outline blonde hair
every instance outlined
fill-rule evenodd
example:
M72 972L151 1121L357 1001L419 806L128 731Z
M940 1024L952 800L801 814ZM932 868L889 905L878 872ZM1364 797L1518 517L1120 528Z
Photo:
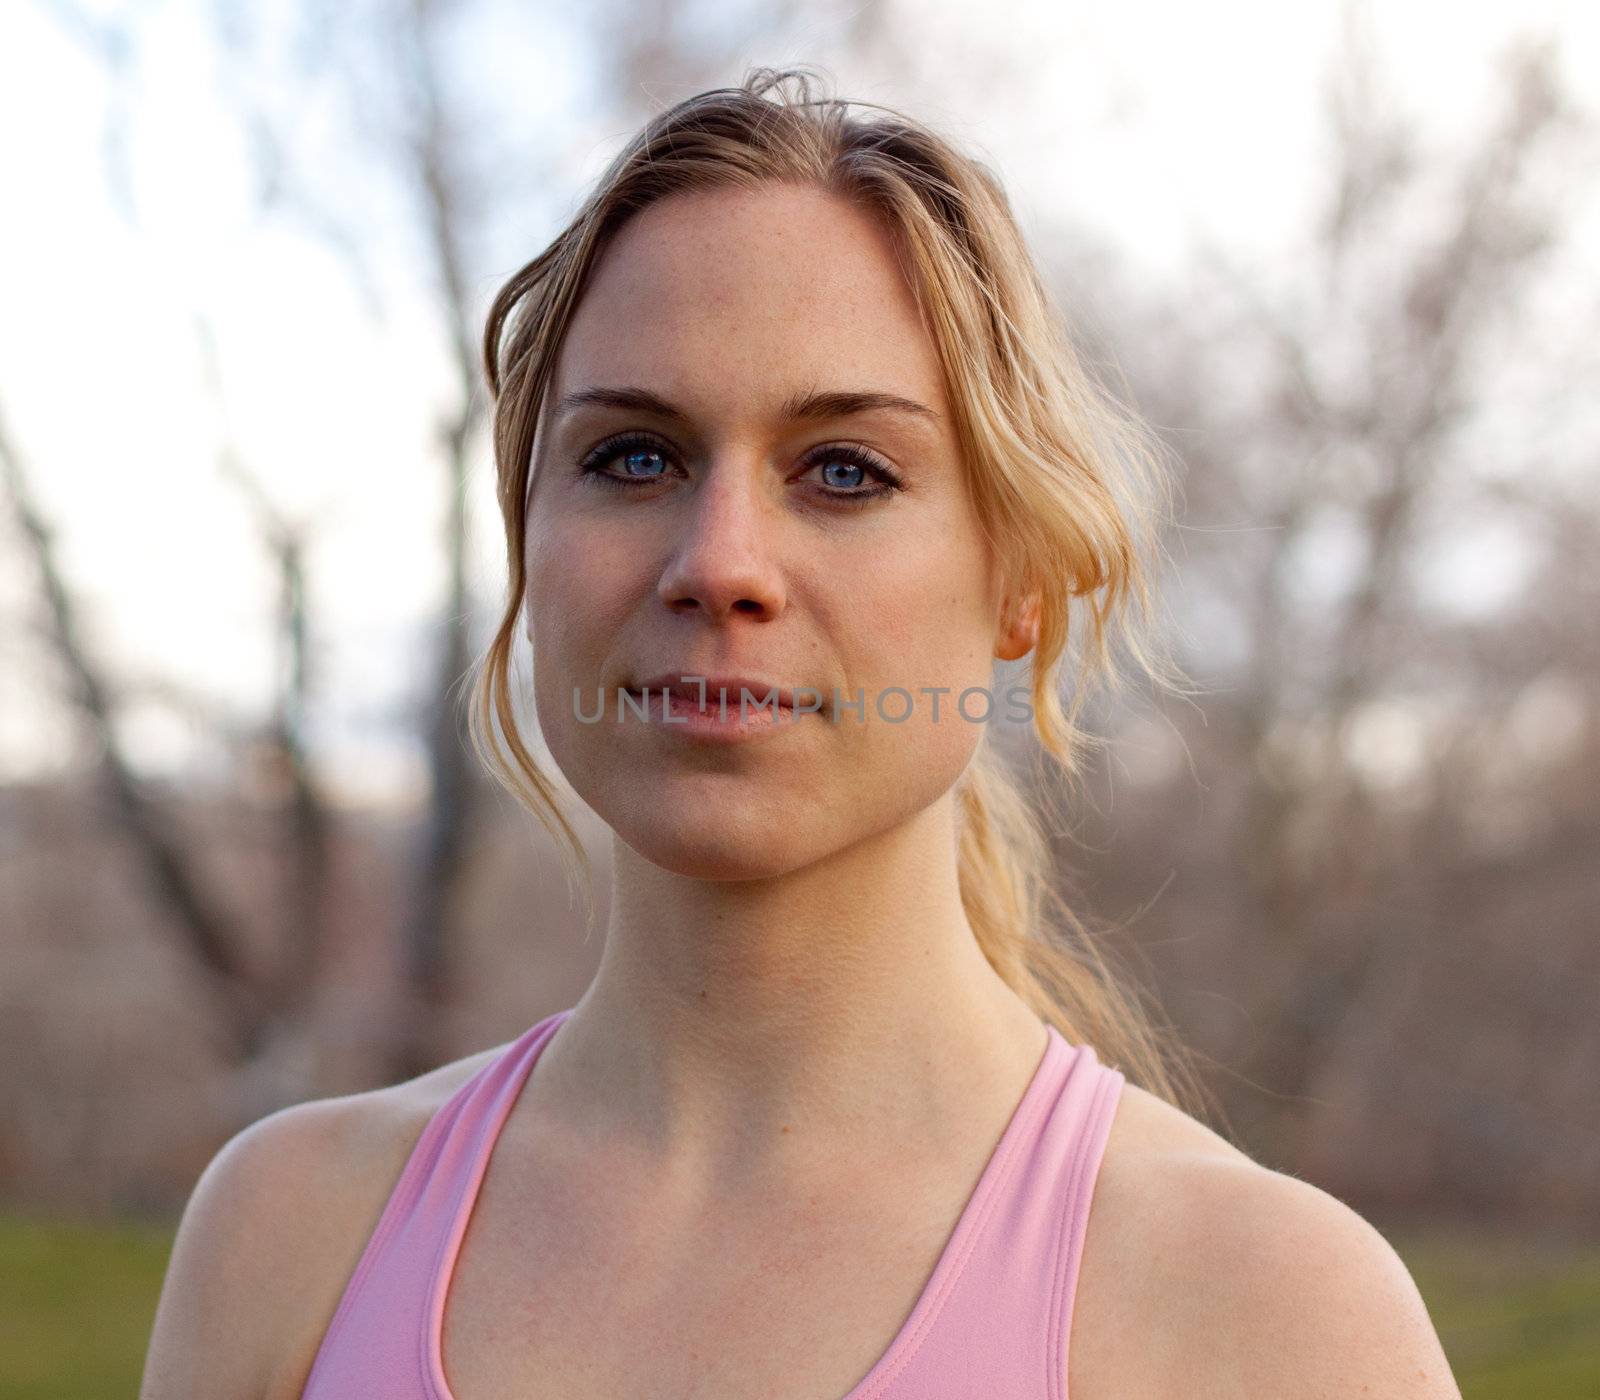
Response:
M521 739L510 686L511 658L525 586L526 505L538 418L560 346L598 256L626 219L677 192L783 183L810 184L849 199L881 217L905 268L939 354L980 521L1015 595L1037 594L1041 605L1030 676L1034 731L1058 778L1076 781L1092 737L1077 721L1094 684L1122 680L1117 643L1131 666L1169 687L1181 680L1147 625L1153 597L1143 561L1167 502L1161 443L1087 373L1070 344L994 173L932 131L890 108L816 95L805 68L751 70L740 86L702 92L655 116L617 154L566 228L501 288L487 317L483 355L493 402L493 440L509 570L506 612L474 672L469 723L473 746L489 770L555 836L570 877L579 869L592 896L592 871L553 787ZM1055 891L1048 830L1000 755L984 740L960 782L959 886L966 916L989 963L1040 1016L1151 1091L1199 1115L1209 1104L1186 1047L1148 1012L1084 923ZM1069 707L1058 691L1074 599L1087 615ZM870 107L878 116L852 117L850 107Z

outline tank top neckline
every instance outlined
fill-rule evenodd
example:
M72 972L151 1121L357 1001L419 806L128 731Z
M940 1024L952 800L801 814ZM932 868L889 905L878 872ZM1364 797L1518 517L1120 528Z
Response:
M1046 1021L1046 1043L1038 1063L956 1221L930 1275L903 1324L871 1367L840 1400L874 1400L908 1362L932 1326L981 1236L1021 1147L1031 1141L1075 1057L1094 1056L1090 1045L1072 1045ZM539 1056L576 1007L569 1007L541 1020L458 1089L454 1099L466 1099L511 1058L517 1058L509 1080L498 1090L494 1112L474 1151L464 1187L429 1274L420 1367L432 1400L457 1400L443 1369L443 1317L460 1250L494 1149L502 1129Z

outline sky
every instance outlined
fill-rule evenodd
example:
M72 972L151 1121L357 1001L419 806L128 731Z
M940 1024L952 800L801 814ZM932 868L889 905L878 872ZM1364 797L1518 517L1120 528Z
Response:
M325 706L314 735L347 802L407 800L422 781L418 755L397 737L405 704L430 673L426 628L441 591L442 476L428 449L449 382L431 306L417 291L408 211L351 156L327 162L371 216L354 237L379 306L365 298L345 259L301 220L261 216L247 141L236 120L205 4L175 0L145 6L135 76L120 91L49 3L0 6L0 187L8 191L0 268L0 420L25 459L80 605L89 642L130 689L123 735L141 768L166 774L223 774L226 755L207 746L208 724L137 696L169 685L246 724L273 689L272 572L243 494L216 469L220 443L233 441L284 513L315 522L312 566ZM1027 3L917 5L908 87L799 43L750 61L816 58L833 66L845 94L901 103L993 157L1030 227L1066 219L1091 227L1153 277L1177 276L1195 229L1246 260L1288 247L1305 220L1314 173L1318 89L1339 22L1335 4L1126 0L1098 6ZM1373 6L1380 47L1436 141L1460 139L1481 117L1492 49L1515 28L1559 29L1570 83L1592 108L1600 97L1600 6L1533 0L1520 4L1414 3ZM536 6L487 5L462 39L483 85L514 97L531 129L571 128L570 189L508 200L475 290L482 305L514 266L536 251L621 136L581 122L585 94L604 84L565 31L527 23ZM52 772L86 754L49 653L33 637L38 585L10 520L0 520L0 781ZM484 451L472 482L474 577L485 600L497 597L501 547ZM123 142L135 219L117 199L103 154L108 128ZM223 399L210 394L196 326L202 311L216 339ZM336 130L335 116L310 104L292 114L304 131ZM992 63L1003 81L975 82Z

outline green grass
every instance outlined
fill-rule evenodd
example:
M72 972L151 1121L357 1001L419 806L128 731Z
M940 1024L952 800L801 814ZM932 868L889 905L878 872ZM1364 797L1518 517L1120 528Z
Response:
M1417 1282L1466 1400L1596 1400L1600 1395L1600 1246L1539 1243L1523 1237L1451 1232L1422 1236L1388 1235Z
M0 1215L0 1400L127 1400L137 1394L146 1346L171 1245L172 1230L152 1225L68 1223Z
M0 1400L125 1400L136 1395L151 1324L171 1244L171 1230L152 1225L63 1223L0 1215ZM1418 1282L1466 1400L1593 1400L1600 1395L1600 1244L1559 1250L1515 1238L1435 1232L1424 1236L1385 1231Z

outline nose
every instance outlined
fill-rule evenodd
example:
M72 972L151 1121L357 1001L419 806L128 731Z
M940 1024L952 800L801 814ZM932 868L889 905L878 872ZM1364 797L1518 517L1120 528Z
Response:
M710 619L720 622L740 613L758 620L770 620L781 612L784 601L783 582L771 549L771 504L763 489L762 467L729 460L715 464L702 478L683 514L675 517L681 532L659 582L658 594L670 610L680 613L702 612Z

